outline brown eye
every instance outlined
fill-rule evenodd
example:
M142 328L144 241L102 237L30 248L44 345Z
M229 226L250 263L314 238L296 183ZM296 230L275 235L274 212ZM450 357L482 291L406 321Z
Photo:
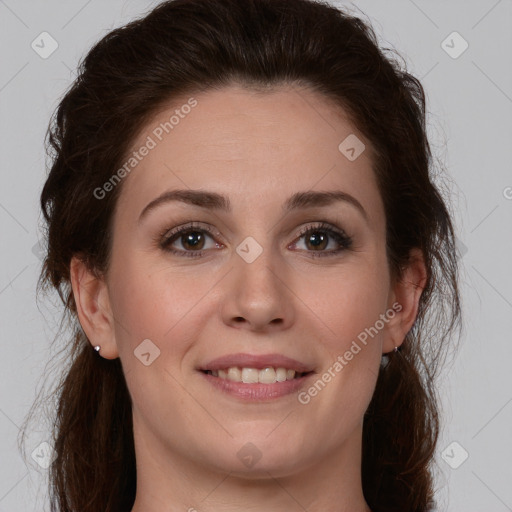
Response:
M179 238L183 247L186 249L199 250L203 249L205 242L205 238L202 232L198 231L190 231L185 234L182 234Z
M216 242L211 232L211 228L207 226L200 228L193 224L189 224L164 233L159 244L164 251L183 256L197 257L202 256L205 251L212 248L222 248L222 244Z
M309 233L306 238L306 245L311 243L311 247L315 250L325 249L328 244L329 240L329 235L326 235L325 232L318 231L314 231Z
M325 223L315 226L309 226L301 232L299 237L293 245L296 249L299 240L304 239L305 252L314 257L321 256L331 256L336 255L350 248L352 244L352 239L341 230L336 229ZM330 250L325 250L330 247Z

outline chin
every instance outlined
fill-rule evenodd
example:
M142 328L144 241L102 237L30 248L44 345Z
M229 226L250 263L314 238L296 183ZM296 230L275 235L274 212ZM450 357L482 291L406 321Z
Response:
M246 436L242 439L236 438L224 449L223 453L214 458L216 464L222 471L226 471L235 476L253 479L273 477L283 477L296 473L302 466L307 467L307 455L304 451L303 443L293 441L291 436L285 437L281 435L272 438L271 429L264 429L259 437L254 434L250 437Z

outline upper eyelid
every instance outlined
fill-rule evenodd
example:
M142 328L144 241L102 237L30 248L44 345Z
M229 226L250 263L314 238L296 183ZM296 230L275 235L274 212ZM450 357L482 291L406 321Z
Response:
M167 239L177 235L181 232L198 231L202 231L206 232L209 236L218 236L222 237L218 229L214 228L210 228L207 224L203 225L204 224L196 225L199 223L195 220L194 222L185 224L177 227L165 230L162 234L163 238Z
M167 244L171 239L183 233L194 231L203 231L213 239L216 235L223 239L223 237L217 228L211 228L208 224L204 224L199 221L192 221L192 222L166 230L163 234L163 243ZM339 236L352 240L352 237L346 233L344 229L333 225L331 222L323 220L324 221L310 221L303 224L305 224L299 231L291 243L293 243L305 236L309 231L320 230L329 231Z

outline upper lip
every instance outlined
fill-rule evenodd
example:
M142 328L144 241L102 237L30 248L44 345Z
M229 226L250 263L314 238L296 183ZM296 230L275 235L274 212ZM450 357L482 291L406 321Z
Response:
M261 369L268 367L292 369L298 372L305 373L313 371L312 367L294 359L280 354L255 354L238 353L222 356L217 358L198 368L203 371L224 369L232 367L249 368Z

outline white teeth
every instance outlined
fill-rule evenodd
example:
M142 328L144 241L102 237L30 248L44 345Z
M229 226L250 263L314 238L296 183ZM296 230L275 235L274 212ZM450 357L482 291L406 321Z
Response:
M243 368L241 374L241 378L243 383L258 383L258 381L259 373L257 369L251 368Z
M257 383L272 384L276 382L282 382L294 379L297 371L280 367L276 369L272 367L266 367L262 369L231 367L227 369L212 370L210 373L214 376L236 382L251 383Z
M276 371L276 379L278 382L282 382L286 381L287 376L287 372L285 368L278 368Z
M240 369L236 367L232 367L228 369L228 371L227 378L232 381L235 381L240 382L242 379L242 373Z
M268 384L276 382L276 372L273 367L268 367L259 371L259 382L262 383Z

